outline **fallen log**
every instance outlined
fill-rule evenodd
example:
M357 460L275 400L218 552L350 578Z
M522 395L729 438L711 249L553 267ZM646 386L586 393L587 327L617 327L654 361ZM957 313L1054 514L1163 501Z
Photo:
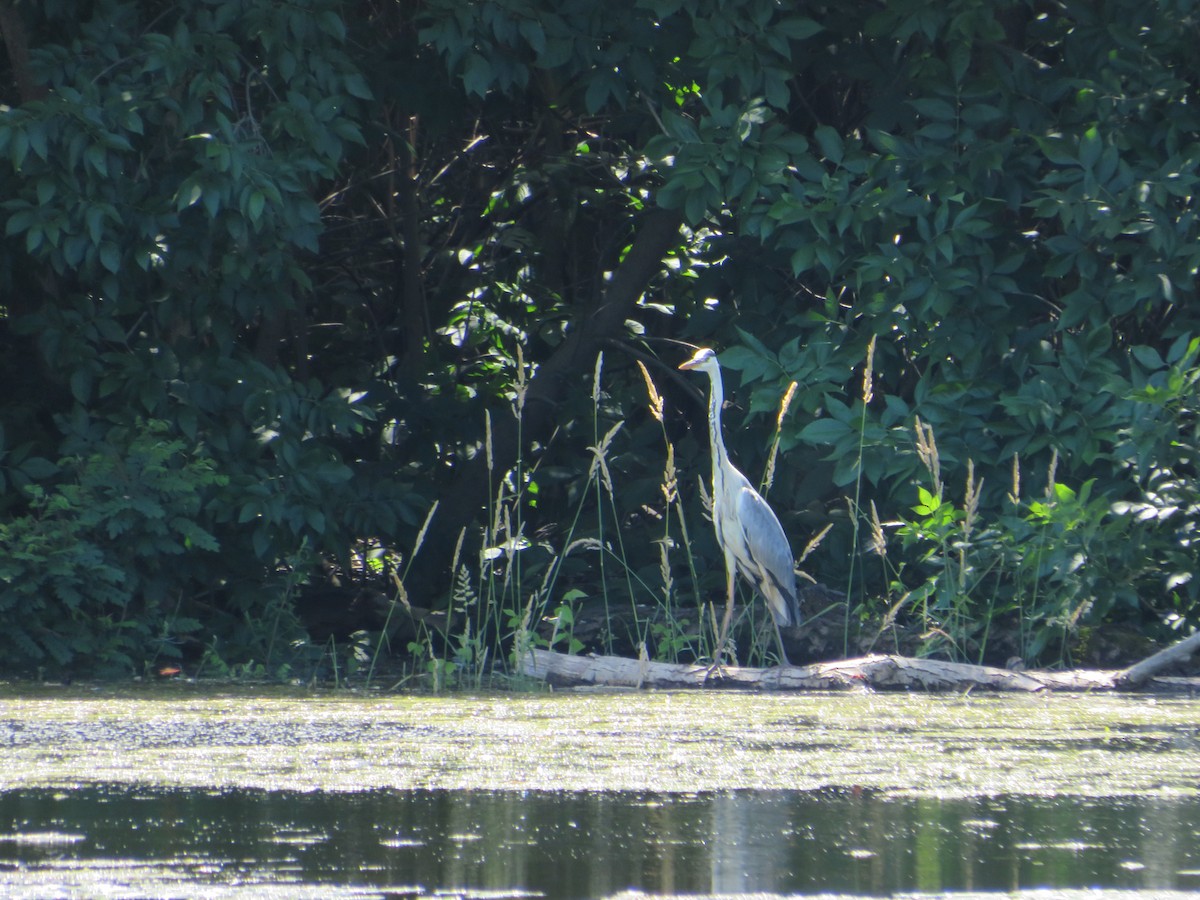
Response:
M645 659L590 655L574 656L532 648L522 659L522 673L555 686L664 689L714 687L775 691L838 690L861 688L963 691L975 689L1033 692L1051 690L1113 690L1121 685L1117 679L1126 671L1019 671L929 659L917 659L892 655L873 655L857 659L798 666L781 666L764 669L726 666L711 675L706 665L656 662ZM1154 686L1173 689L1200 689L1200 679L1153 679Z
M1135 689L1141 687L1164 669L1189 659L1193 653L1200 649L1200 631L1115 674L1116 686L1127 689Z

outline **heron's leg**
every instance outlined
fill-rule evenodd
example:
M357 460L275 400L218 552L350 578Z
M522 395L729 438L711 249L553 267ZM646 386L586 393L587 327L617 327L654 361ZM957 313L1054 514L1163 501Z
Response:
M785 650L781 631L777 622L772 618L780 659L782 664L790 666L791 664L788 658Z
M725 611L723 616L712 665L709 670L709 676L720 668L726 648L734 607L735 584L736 572L731 568L727 566L727 599Z

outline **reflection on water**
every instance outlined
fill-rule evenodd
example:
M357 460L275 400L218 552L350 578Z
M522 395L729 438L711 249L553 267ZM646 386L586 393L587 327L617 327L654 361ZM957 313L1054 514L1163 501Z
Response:
M1064 798L998 797L970 800L909 799L853 793L735 792L697 795L608 793L383 792L342 794L80 788L0 793L0 895L46 896L46 891L82 890L86 896L146 896L164 892L178 896L218 896L211 890L259 885L290 886L290 896L333 894L335 887L360 896L408 896L450 890L571 898L600 897L629 888L660 892L839 892L875 895L918 890L1012 890L1031 887L1200 888L1200 801L1195 798Z

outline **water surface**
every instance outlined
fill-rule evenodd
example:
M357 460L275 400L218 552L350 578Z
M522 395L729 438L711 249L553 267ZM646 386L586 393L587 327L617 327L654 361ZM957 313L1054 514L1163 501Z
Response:
M41 789L0 794L0 887L4 896L43 896L48 888L83 890L87 896L130 896L118 891L159 889L290 888L417 896L439 892L559 898L603 897L625 889L670 893L746 892L829 893L881 896L907 891L1005 891L1034 888L1200 889L1200 803L1195 799L997 797L947 800L834 792L738 791L707 794L412 791L374 791L349 794L86 787L70 791Z
M400 789L701 792L746 789L808 790L847 789L946 797L1003 794L1087 795L1194 794L1200 790L1200 706L1190 699L1119 695L940 695L855 693L775 695L723 691L664 693L543 694L524 696L364 696L296 691L214 693L187 685L158 691L68 689L0 698L0 788L73 785L87 783L341 791Z
M632 890L663 893L758 892L858 897L1056 889L1136 891L1146 898L1200 889L1200 709L1189 699L1115 695L933 696L898 694L766 695L720 692L421 697L287 691L225 691L183 686L162 691L66 689L0 693L0 895L7 897L312 897L535 896L571 900Z

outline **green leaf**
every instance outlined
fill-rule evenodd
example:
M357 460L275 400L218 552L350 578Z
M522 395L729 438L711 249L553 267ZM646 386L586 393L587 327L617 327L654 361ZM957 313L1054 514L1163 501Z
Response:
M265 206L265 196L262 191L256 190L250 194L247 204L246 212L251 222L256 223L260 220Z
M545 30L537 19L525 18L519 23L519 31L533 52L539 56L544 53L546 46Z
M93 245L99 245L103 239L104 229L105 209L101 206L95 205L87 207L84 214L86 229L87 227L88 235Z
M38 157L44 161L49 159L49 152L47 140L45 122L31 122L26 130L30 146Z
M39 222L30 226L26 233L25 247L27 253L32 254L41 246L45 235L44 226Z
M177 212L194 205L199 201L202 195L203 191L199 182L189 177L181 186L175 197L175 207Z
M108 173L107 158L107 152L103 146L99 144L91 144L86 150L84 155L87 162L96 173L103 177L107 177Z
M1037 138L1037 142L1044 155L1052 162L1058 165L1066 165L1073 164L1077 161L1075 155L1071 152L1067 143L1060 135L1042 138Z
M821 445L837 445L852 433L851 428L844 423L828 417L822 417L812 421L802 428L799 434L799 439L810 444Z
M1189 366L1193 365L1197 356L1200 352L1200 337L1193 337L1189 334L1183 334L1176 339L1168 350L1166 360L1172 365L1179 364L1187 358L1185 365Z
M353 469L341 463L332 461L325 461L316 465L312 472L317 480L329 484L345 483L353 477Z
M111 242L104 242L99 249L99 258L102 266L111 273L116 274L120 271L120 252L118 246Z
M1068 486L1059 482L1054 484L1054 494L1057 501L1065 503L1075 500L1076 496L1076 492Z
M37 211L33 209L22 209L10 216L5 226L5 232L6 236L11 236L28 229L36 219L38 215Z
M803 40L819 33L824 30L822 25L810 18L803 16L790 16L771 26L772 31L780 33L793 40Z
M798 276L812 269L815 263L815 247L809 243L796 249L793 253L790 260L791 268L793 275Z
M222 205L224 191L220 191L213 187L209 187L202 195L202 203L210 218L215 219L219 213Z
M933 494L925 488L921 486L917 486L918 496L918 503L912 508L915 513L924 516L929 516L935 513L940 509L942 502L940 495Z
M709 207L705 191L695 190L687 193L684 204L684 210L687 221L692 224L700 224L708 214Z
M943 122L937 122L925 126L918 130L917 135L933 141L945 141L955 137L957 133L956 129L952 124Z
M759 338L738 325L737 331L741 341L745 344L759 357L770 359L774 359L774 355Z
M468 57L463 74L463 85L469 96L473 94L481 98L485 96L493 80L493 70L489 61L477 52Z
M14 170L20 171L27 155L29 147L29 140L25 131L17 129L13 131L9 146L10 160Z
M814 137L825 158L836 164L840 163L843 157L844 150L842 138L835 129L827 125L820 125L814 131Z
M48 177L43 177L38 179L36 188L36 192L39 205L45 205L51 202L56 192L56 183Z
M91 396L92 386L92 376L89 370L81 366L74 369L71 374L69 381L71 393L74 399L81 404L86 405Z
M1135 345L1130 350L1131 354L1138 363L1148 370L1155 371L1165 368L1166 364L1163 359L1156 350L1152 347L1144 345Z
M59 473L59 467L47 459L37 456L26 458L17 468L30 479L35 481L49 478Z
M914 107L922 116L939 121L953 121L958 117L955 107L945 100L937 98L919 98L910 101L910 105Z
M613 92L613 79L608 72L601 71L593 75L585 93L584 106L590 112L595 113L603 109Z
M365 100L373 100L374 96L368 84L361 74L357 73L352 73L344 77L343 84L347 93L351 96Z
M695 125L689 117L672 110L663 110L662 117L664 128L671 137L683 143L699 143L701 139Z
M1092 127L1086 131L1080 143L1079 162L1084 169L1092 169L1099 158L1103 148L1102 142L1096 128Z

